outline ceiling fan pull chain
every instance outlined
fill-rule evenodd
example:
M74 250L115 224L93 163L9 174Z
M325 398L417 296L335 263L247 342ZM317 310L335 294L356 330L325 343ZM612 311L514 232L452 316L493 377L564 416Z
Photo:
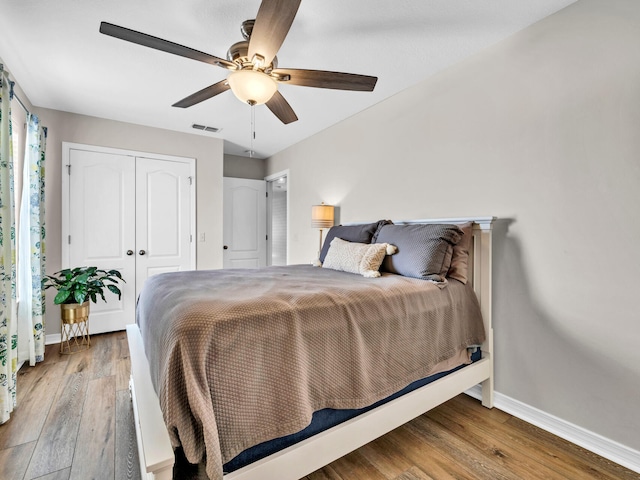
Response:
M253 157L254 151L255 129L255 103L250 105L251 111L251 129L250 150L250 157Z

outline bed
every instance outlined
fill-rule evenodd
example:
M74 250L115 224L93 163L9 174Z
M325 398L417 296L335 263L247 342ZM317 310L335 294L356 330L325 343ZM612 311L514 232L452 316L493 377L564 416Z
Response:
M223 344L211 346L194 335L192 352L185 355L189 345L176 332L187 329L189 318L205 319L202 301L194 301L195 289L183 288L174 305L184 305L191 301L189 315L181 313L182 307L160 306L164 294L161 278L153 289L157 297L141 295L141 315L156 318L162 315L178 319L152 325L147 320L138 320L139 324L127 326L132 366L130 381L142 478L168 479L173 477L174 450L182 431L197 430L204 440L190 446L186 440L185 445L192 450L207 445L207 465L221 467L246 447L273 438L296 432L305 426L313 412L328 407L357 409L374 404L358 415L223 475L225 479L298 479L478 384L482 384L482 405L493 407L493 358L492 357L491 301L491 232L494 217L424 220L394 223L394 225L442 225L472 222L472 240L468 260L469 288L482 313L483 337L462 327L463 342L473 343L473 339L482 338L481 357L460 369L457 365L460 361L447 363L454 355L435 352L431 357L417 349L402 355L402 360L375 364L375 355L366 354L382 345L380 337L394 341L390 333L384 333L380 325L358 327L357 340L346 341L347 345L360 342L363 338L373 343L363 348L366 357L374 361L371 367L357 367L364 372L355 383L338 377L344 369L349 370L348 363L332 365L332 382L322 381L324 373L315 365L335 362L340 355L314 358L305 345L320 343L320 351L326 352L329 343L350 335L348 326L344 331L334 330L349 322L337 318L331 334L321 331L331 320L321 318L321 313L328 311L321 294L329 284L340 297L329 302L337 305L336 310L359 311L362 318L397 316L392 307L404 311L403 297L409 297L413 289L418 298L422 294L417 285L431 283L384 273L381 278L341 281L352 274L333 273L327 269L315 269L312 266L277 267L268 273L277 277L303 278L305 287L288 294L287 300L272 294L270 279L263 279L249 288L264 288L270 304L251 307L251 298L244 300L240 307L231 301L245 288L242 275L231 271L212 275L203 272L193 272L193 280L172 277L172 283L201 284L201 289L212 291L220 288L220 283L240 283L236 288L225 292L226 298L215 303L218 317L223 310L231 314L214 335L221 342L227 337L225 348L237 353L243 370L250 372L256 369L251 365L254 357L259 359L255 363L265 369L259 376L242 380L240 370L234 371L233 356L224 354ZM251 417L252 410L226 412L223 405L243 402L241 400L251 396L248 389L254 384L260 390L263 375L267 384L270 371L279 369L262 350L284 351L299 337L306 344L293 348L284 358L294 358L302 351L305 369L296 372L297 359L273 377L275 385L266 385L287 405L286 418L293 423L272 437L261 437L262 429L246 443L225 441L229 438L240 439L249 434L241 428L262 424L263 418ZM274 310L275 313L260 320L283 317L282 303L296 303L297 309L283 323L270 325L269 332L281 332L268 338L251 337L245 353L239 341L241 321L257 321L238 318L246 315L247 310ZM195 366L186 366L196 355L216 356L216 368L232 372L232 383L223 376L211 381L202 375L203 368L196 366L204 361L193 362ZM448 370L456 365L456 370L430 383L413 388L409 393L388 399L389 395L436 371ZM175 413L180 396L170 390L184 390L187 383L207 386L191 390L191 405L185 413ZM397 379L393 371L387 384L371 373L383 370L386 364L400 363L399 368L408 375L402 379L402 385L394 383ZM464 291L455 279L445 289L442 285L431 287L437 298ZM211 400L216 405L216 417L210 414L208 406L201 410L199 395L214 392L222 397ZM257 408L276 425L278 406L261 400ZM301 332L300 326L291 320L319 318L316 322L306 321L314 332ZM381 297L389 293L387 304L373 305L370 296ZM231 402L224 400L225 384L234 383L227 393L238 396ZM441 348L453 353L453 345L462 345L460 339L453 340ZM351 391L332 391L334 385L345 384ZM423 362L418 369L412 364L411 355L417 355L415 361ZM219 448L223 455L214 461L214 452ZM183 376L198 379L196 382L183 382ZM444 329L451 322L445 321L437 329ZM267 275L266 271L254 272L254 276ZM306 379L297 387L301 375ZM271 395L256 395L259 400ZM369 288L379 288L371 295ZM290 391L282 385L293 385ZM363 363L356 356L355 363ZM442 311L442 305L433 310Z

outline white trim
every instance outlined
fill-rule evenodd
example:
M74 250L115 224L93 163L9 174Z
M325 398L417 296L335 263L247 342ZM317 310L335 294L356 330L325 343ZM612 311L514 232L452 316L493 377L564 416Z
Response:
M54 334L50 334L46 335L45 340L45 345L57 344L61 343L61 335L60 333L56 333Z
M635 472L640 473L640 452L601 435L574 424L498 392L494 392L494 403L495 407L518 418L605 458ZM478 385L464 392L477 399L481 399L481 390Z
M273 181L281 177L287 176L287 178L290 174L290 170L286 169L277 173L272 174L265 177L264 176L264 180L268 182Z
M493 223L496 219L496 217L490 216L480 216L478 217L459 217L447 218L429 219L407 220L393 220L393 224L462 224L472 222L476 224L478 229L485 230L491 230ZM346 222L342 225L357 225L372 222Z

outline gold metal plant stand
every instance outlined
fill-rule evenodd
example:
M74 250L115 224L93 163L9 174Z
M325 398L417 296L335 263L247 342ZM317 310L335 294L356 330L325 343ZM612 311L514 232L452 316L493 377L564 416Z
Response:
M61 304L61 335L60 354L73 354L90 348L90 340L88 322L90 301L87 301L82 304Z

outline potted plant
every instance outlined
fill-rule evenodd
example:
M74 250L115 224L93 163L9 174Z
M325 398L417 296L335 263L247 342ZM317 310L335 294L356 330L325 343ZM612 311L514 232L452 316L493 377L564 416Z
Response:
M69 344L71 337L83 337L79 345L76 339L76 346L80 349L80 344L87 349L90 344L87 322L90 309L90 301L96 303L99 295L106 302L104 292L105 288L117 295L119 300L122 294L117 285L119 281L125 281L118 270L103 270L93 267L79 267L71 269L64 269L51 275L45 275L42 280L42 288L47 289L53 287L58 291L53 302L61 306L61 317L62 323L61 328L62 338L61 353L72 353ZM63 352L63 345L65 341L68 352ZM65 329L65 326L74 327Z

